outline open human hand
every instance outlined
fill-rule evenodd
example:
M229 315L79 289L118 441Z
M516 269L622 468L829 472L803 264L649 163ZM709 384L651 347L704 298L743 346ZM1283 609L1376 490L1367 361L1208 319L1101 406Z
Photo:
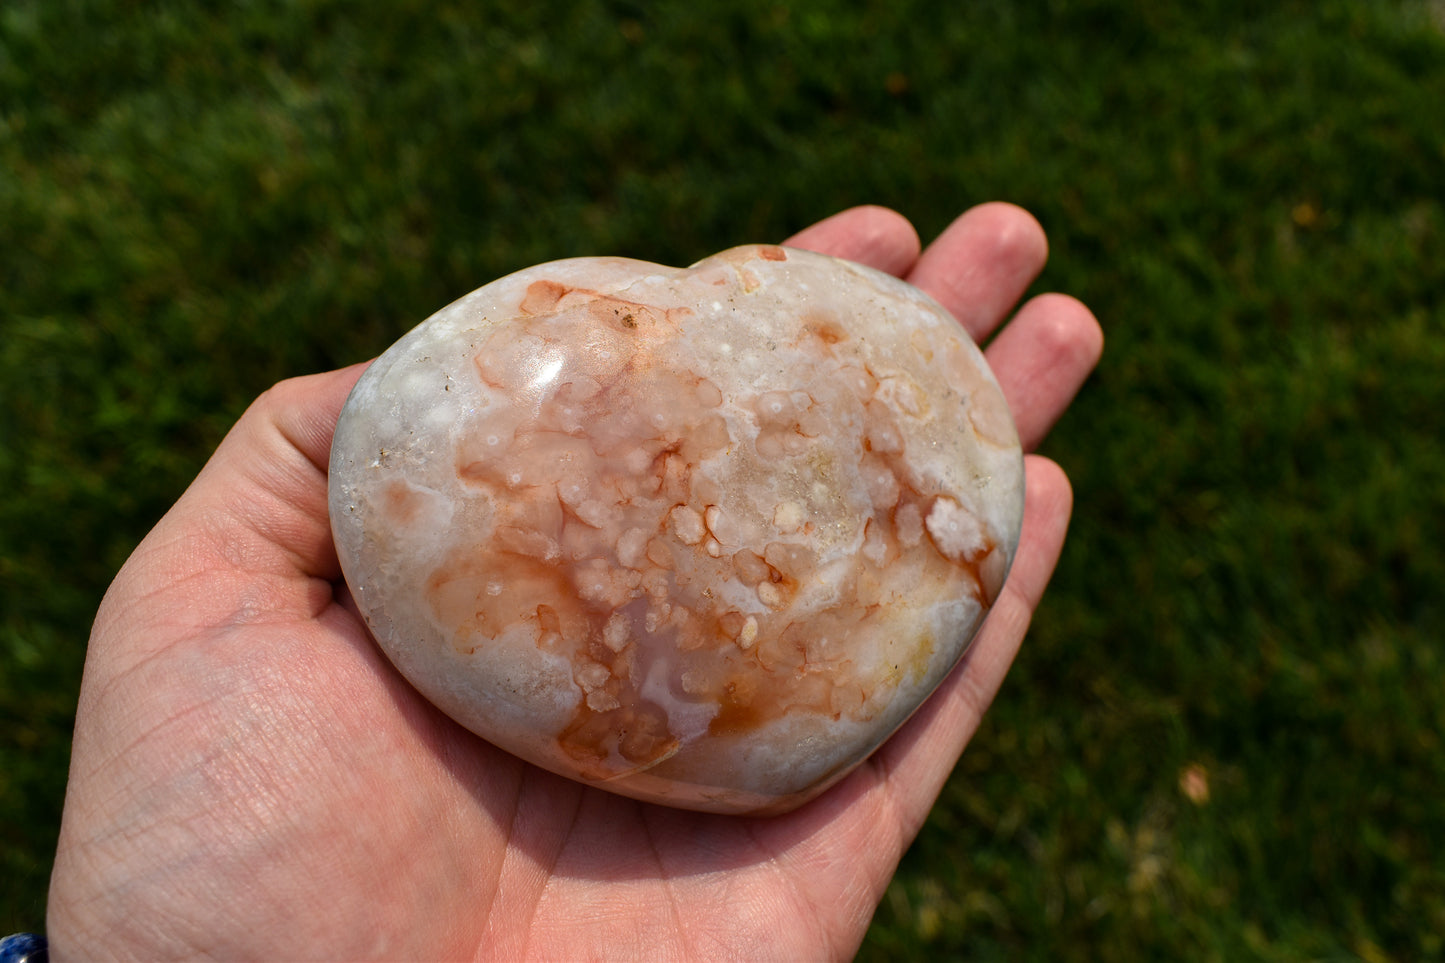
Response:
M52 957L404 959L638 957L844 958L856 950L892 873L1004 678L1061 550L1072 500L1064 473L1044 458L1028 455L1026 516L1018 553L1003 592L965 659L914 717L859 769L821 797L788 815L765 818L719 816L656 807L570 782L509 756L453 723L409 687L372 642L341 579L327 517L326 466L336 418L363 365L277 384L248 409L195 481L124 565L98 612L86 663L47 923ZM1045 262L1046 242L1038 223L1018 208L990 203L967 212L920 254L917 236L902 216L877 208L853 208L811 227L784 243L851 259L896 274L933 295L980 341L999 327ZM1103 339L1088 309L1064 295L1042 295L1024 304L986 351L1028 450L1035 448L1097 361Z

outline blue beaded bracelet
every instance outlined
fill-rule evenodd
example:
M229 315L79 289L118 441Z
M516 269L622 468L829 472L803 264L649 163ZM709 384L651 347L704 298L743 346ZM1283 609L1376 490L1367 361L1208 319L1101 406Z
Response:
M0 963L48 963L48 943L44 935L20 933L0 938Z

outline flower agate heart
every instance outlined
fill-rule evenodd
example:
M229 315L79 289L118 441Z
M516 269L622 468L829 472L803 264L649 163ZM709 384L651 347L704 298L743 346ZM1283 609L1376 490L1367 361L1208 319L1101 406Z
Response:
M337 425L330 466L330 508L337 551L357 605L382 649L417 689L456 721L502 749L566 777L642 800L718 813L782 812L811 799L863 761L924 701L964 653L1001 587L1016 548L1023 506L1023 461L1005 401L979 350L941 306L894 277L841 260L772 245L735 248L682 270L618 258L579 258L535 266L491 283L435 314L382 355L356 384Z

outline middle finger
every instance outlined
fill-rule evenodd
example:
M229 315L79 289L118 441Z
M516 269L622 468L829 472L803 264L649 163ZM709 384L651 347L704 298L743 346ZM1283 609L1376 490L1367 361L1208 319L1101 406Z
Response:
M971 209L959 217L926 248L906 280L931 295L953 314L976 341L982 341L1006 316L1042 268L1047 258L1047 241L1039 223L1023 209L1004 203L987 203Z

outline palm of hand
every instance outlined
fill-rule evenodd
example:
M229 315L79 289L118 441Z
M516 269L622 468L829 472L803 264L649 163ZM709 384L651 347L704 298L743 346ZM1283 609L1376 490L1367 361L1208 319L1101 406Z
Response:
M83 689L49 925L57 958L98 948L145 956L397 957L643 955L818 957L853 952L893 869L1002 678L1057 556L1068 514L1068 484L1051 464L1031 457L1026 531L1009 585L966 662L901 732L850 778L796 813L769 819L722 817L658 808L571 783L498 751L448 720L417 695L377 652L340 583L326 515L325 459L337 413L360 368L285 383L263 396L117 578L97 619ZM897 216L862 208L821 223L790 242L892 269L931 291L979 337L997 324L1042 263L1042 239L1032 221L1014 209L992 206L968 214L917 260L912 232ZM1098 330L1083 308L1065 298L1032 301L989 352L1029 446L1063 409L1098 354Z

